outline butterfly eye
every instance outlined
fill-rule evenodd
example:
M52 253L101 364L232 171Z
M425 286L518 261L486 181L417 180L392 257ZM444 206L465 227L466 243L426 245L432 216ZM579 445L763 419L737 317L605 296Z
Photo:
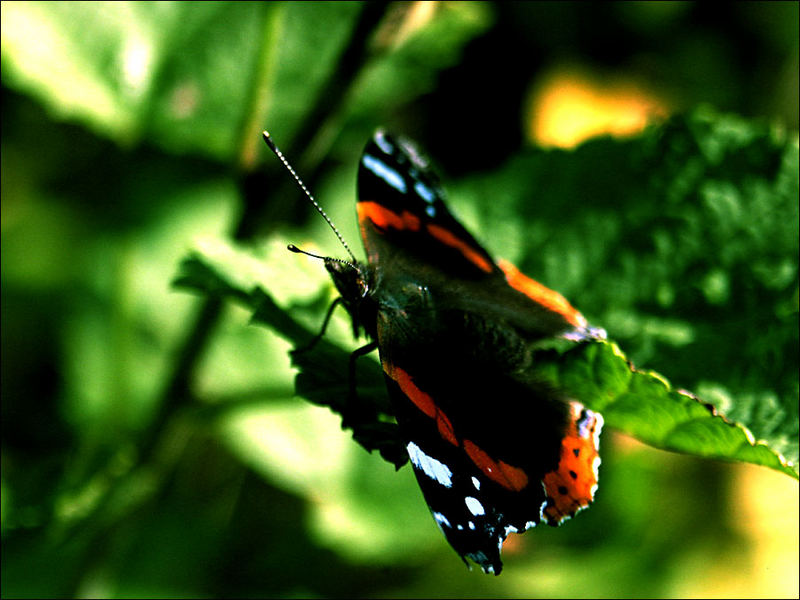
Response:
M369 285L366 279L362 277L359 277L356 282L357 284L358 292L361 298L365 298L369 292Z

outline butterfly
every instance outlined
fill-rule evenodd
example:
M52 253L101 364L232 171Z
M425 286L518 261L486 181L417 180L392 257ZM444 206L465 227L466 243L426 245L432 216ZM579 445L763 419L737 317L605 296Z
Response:
M502 572L501 547L510 533L520 533L540 523L558 525L592 503L598 482L599 446L602 416L532 375L538 344L558 337L578 342L604 337L604 331L589 326L585 318L560 294L527 277L509 262L494 259L447 209L444 191L428 161L411 141L379 129L368 143L359 161L356 211L367 261L322 257L357 333L364 333L371 340L362 353L377 348L392 408L420 489L434 519L451 546L468 566L472 560L488 574ZM306 190L265 132L265 140ZM310 195L347 250L347 245Z

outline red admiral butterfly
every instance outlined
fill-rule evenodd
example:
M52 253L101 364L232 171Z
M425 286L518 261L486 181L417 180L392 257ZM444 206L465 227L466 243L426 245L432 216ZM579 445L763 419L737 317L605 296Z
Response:
M323 258L358 334L362 329L372 341L364 350L378 348L390 398L418 483L436 523L462 560L471 559L489 573L501 573L500 549L509 533L523 532L541 522L556 526L592 502L598 481L598 441L603 418L530 374L537 344L560 336L576 342L604 336L602 330L589 327L584 317L562 296L526 276L509 263L494 260L445 207L444 193L428 164L412 143L379 130L366 146L359 165L357 215L369 262ZM321 213L329 221L265 133L265 140L289 169Z

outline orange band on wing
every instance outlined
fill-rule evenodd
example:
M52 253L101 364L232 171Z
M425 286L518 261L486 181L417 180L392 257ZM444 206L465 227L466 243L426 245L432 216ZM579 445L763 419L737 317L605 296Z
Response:
M504 272L509 285L550 310L561 315L571 324L577 327L584 327L588 324L582 314L577 310L560 294L550 289L525 275L509 262L500 258L497 264Z
M403 392L412 402L416 406L427 416L435 420L439 432L443 439L457 446L458 442L451 422L444 412L437 407L430 395L420 390L413 381L410 375L405 370L392 366L384 361L383 368L387 375L397 383Z
M366 220L370 221L379 229L384 230L390 228L398 230L419 231L421 224L420 217L408 211L397 213L376 202L366 201L357 202L357 211L359 222L363 226ZM491 273L493 269L492 263L472 247L443 227L433 224L428 224L426 229L429 234L442 243L461 252L464 257L483 271Z
M485 272L491 273L493 269L492 264L483 256L473 248L443 227L430 223L427 227L428 232L435 238L446 245L456 249L462 253L465 258Z
M366 201L357 202L357 211L359 222L363 224L367 218L378 228L383 229L391 228L401 230L419 231L420 227L420 221L419 217L405 210L399 214L388 209L382 205L376 202Z
M382 362L383 368L386 374L397 383L405 395L427 416L435 420L439 432L443 439L456 446L460 445L451 422L444 412L438 408L430 395L419 389L405 370L393 366L386 362ZM489 478L509 490L518 491L526 487L529 481L526 473L521 469L508 464L501 460L494 460L485 451L469 440L464 440L463 447L468 456L479 469Z
M528 483L528 478L526 473L521 469L508 464L500 460L496 461L489 456L486 452L469 440L464 440L464 450L476 466L488 477L500 485L513 491L519 491L526 487Z

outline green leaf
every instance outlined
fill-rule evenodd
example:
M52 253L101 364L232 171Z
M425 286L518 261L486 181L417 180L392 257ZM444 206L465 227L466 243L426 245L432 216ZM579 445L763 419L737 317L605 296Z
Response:
M85 124L100 135L126 145L146 139L174 152L190 152L230 161L240 149L242 130L248 136L267 126L283 140L291 140L337 66L365 4L358 2L144 2L17 2L4 7L2 47L3 83L35 96L55 115ZM402 39L379 39L376 43L391 46L378 53L356 86L347 108L348 117L356 122L359 135L365 135L364 123L382 120L391 108L427 92L435 84L437 72L456 61L465 43L490 24L483 3L467 3L438 9Z
M798 478L797 465L792 465L774 448L780 445L780 440L774 437L756 440L748 428L719 414L713 405L684 390L676 390L660 374L650 371L639 371L632 366L616 344L609 342L597 342L578 346L558 358L541 356L538 360L537 372L545 379L591 408L603 414L606 424L657 448L709 458L745 462L766 466Z
M146 136L173 150L198 152L220 158L231 158L237 149L239 129L251 107L253 82L266 72L268 89L279 86L285 102L271 104L275 120L285 124L288 131L299 122L336 59L360 10L358 3L227 3L223 2L183 3L72 3L20 2L3 10L3 80L36 96L56 114L82 121L99 133L127 144ZM299 28L319 33L312 46ZM273 65L265 70L262 61Z

